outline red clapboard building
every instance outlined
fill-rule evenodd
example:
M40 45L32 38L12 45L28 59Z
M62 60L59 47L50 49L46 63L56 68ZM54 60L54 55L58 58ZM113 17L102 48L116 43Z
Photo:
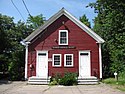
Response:
M25 39L22 42L23 46L24 44L26 48L25 65L25 78L30 80L39 80L39 83L43 79L47 81L50 77L58 73L59 74L64 75L65 72L69 72L78 73L78 79L89 79L94 81L95 77L96 79L100 79L102 78L102 74L101 45L104 41L103 39L88 27L73 16L66 10L63 7L62 9L45 22L45 23L32 33Z

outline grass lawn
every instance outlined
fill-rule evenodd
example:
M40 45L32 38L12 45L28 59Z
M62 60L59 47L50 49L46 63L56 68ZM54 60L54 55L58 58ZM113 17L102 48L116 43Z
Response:
M119 89L120 90L125 92L125 79L120 79L117 81L113 78L108 78L101 81L104 83L109 84L115 88Z

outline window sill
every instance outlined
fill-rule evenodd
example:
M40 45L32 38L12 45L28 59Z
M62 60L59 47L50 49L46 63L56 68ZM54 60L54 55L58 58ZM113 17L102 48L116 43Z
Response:
M68 44L59 44L59 46L68 46Z
M51 66L54 67L63 67L61 66Z
M63 66L66 67L75 67L72 65L68 66Z

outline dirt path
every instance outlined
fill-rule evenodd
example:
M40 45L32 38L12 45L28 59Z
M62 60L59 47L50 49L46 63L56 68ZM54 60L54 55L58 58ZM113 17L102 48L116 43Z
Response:
M9 84L0 84L0 94L125 94L125 92L120 91L112 88L109 86L104 84L94 85L85 85L69 86L56 86L40 85L27 85L26 82L13 82Z

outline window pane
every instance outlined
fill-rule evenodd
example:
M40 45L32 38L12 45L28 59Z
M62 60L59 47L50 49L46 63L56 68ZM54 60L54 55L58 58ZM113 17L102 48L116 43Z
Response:
M67 61L72 61L72 56L71 55L67 55L66 58Z
M60 56L54 56L54 61L60 61Z
M72 65L72 61L66 61L66 65Z
M60 65L60 61L54 61L54 65Z
M61 36L59 37L66 37L66 32L61 32Z
M60 38L60 42L61 44L65 44L67 41L67 39L65 38Z

